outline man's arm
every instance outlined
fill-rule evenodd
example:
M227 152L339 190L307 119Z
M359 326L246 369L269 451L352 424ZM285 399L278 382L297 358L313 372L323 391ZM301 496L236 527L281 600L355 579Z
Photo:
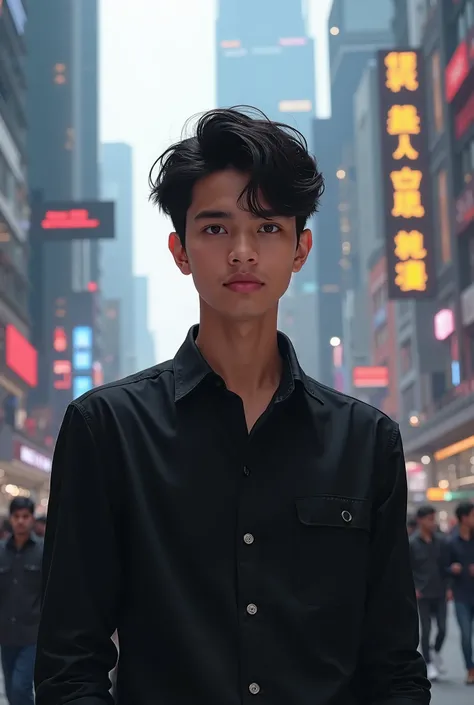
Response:
M36 705L112 705L113 701L109 693L110 684L108 674L116 663L117 651L110 638L116 627L120 572L112 494L115 490L115 483L109 483L106 478L104 459L100 458L85 412L80 406L73 404L67 410L58 439L54 455L43 566L43 608L39 631L35 676Z
M404 455L399 431L397 426L390 434L389 441L379 453L375 480L379 488L374 517L365 619L358 668L354 684L356 694L361 705L427 705L430 701L430 686L426 676L426 669L422 656L417 652L419 640L417 606L411 568L406 523L407 488Z

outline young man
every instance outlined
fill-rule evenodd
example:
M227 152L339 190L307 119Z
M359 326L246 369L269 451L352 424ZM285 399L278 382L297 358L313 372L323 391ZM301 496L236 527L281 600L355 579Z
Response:
M447 591L448 587L445 569L446 551L446 542L443 537L438 531L436 521L436 510L431 506L422 506L417 510L418 530L410 537L410 551L421 626L421 647L423 656L428 667L428 678L432 681L436 680L444 670L441 651L446 635L447 607ZM431 625L433 618L437 624L437 633L434 645L434 652L432 659L430 638L431 632Z
M311 233L306 227L323 191L323 180L299 132L235 110L215 110L201 117L195 135L171 147L160 159L160 170L153 184L153 200L170 216L175 227L168 244L180 272L193 277L200 299L200 325L192 328L174 360L89 393L69 406L56 447L46 538L44 606L36 674L37 705L100 705L111 703L109 676L117 655L110 638L117 628L120 647L117 688L118 705L239 705L252 702L279 705L427 705L430 697L422 657L417 653L418 623L406 528L406 474L398 426L375 409L323 387L303 373L289 340L277 332L277 308L293 274L303 267L311 248Z
M456 614L461 634L461 645L467 672L466 683L474 686L474 665L473 648L474 618L474 504L470 502L463 502L456 508L456 514L458 521L458 529L453 531L449 540L448 572L452 578L453 592Z
M17 497L10 504L10 521L13 535L0 543L0 634L1 656L6 695L10 705L33 705L33 676L40 609L41 587L41 570L43 543L34 533L34 504L29 498Z

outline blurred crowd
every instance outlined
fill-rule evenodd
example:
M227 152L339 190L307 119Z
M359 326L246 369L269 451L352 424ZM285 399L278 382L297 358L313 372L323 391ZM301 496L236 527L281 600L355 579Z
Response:
M410 553L419 612L421 633L421 650L427 665L429 679L433 682L446 675L442 653L447 631L448 613L448 603L452 601L461 637L461 653L465 664L467 685L474 685L473 637L474 633L474 504L470 502L462 502L456 509L456 524L447 532L442 532L437 521L437 513L434 507L426 505L419 508L415 517L410 517L407 522L410 545ZM432 638L433 622L435 626L434 640Z

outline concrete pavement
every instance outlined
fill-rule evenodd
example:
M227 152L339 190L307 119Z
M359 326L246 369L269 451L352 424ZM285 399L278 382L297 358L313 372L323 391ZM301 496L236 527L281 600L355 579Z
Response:
M459 632L455 617L451 609L449 616L448 623L448 634L442 654L445 662L446 670L446 676L437 683L433 684L433 690L432 705L474 705L474 686L466 686L464 682L466 675L461 653Z

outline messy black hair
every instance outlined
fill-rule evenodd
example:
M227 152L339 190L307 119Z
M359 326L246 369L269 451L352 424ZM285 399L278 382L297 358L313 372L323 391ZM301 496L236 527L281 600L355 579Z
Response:
M199 118L193 136L183 139L170 147L156 160L150 172L149 181L151 192L149 199L170 217L184 247L186 216L192 200L193 187L200 179L217 171L232 168L249 175L249 182L240 197L246 209L257 217L266 218L275 213L281 216L295 217L298 238L304 229L308 220L317 210L324 187L324 180L315 160L309 153L306 140L298 130L285 124L271 121L262 111L246 106L239 106L234 108L209 110ZM264 199L270 210L262 206L260 198ZM157 166L159 172L154 176Z

